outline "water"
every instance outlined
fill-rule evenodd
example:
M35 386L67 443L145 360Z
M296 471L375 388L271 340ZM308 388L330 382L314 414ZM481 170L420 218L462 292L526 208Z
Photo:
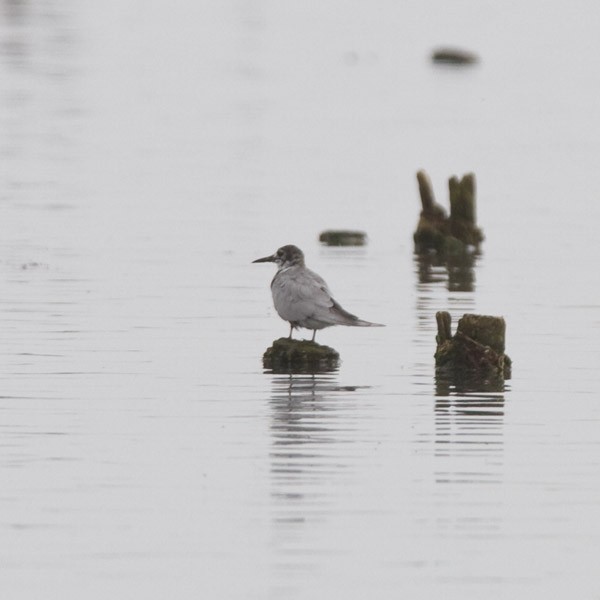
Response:
M600 312L596 274L599 173L599 10L595 3L383 2L376 6L330 2L323 6L244 0L216 3L30 1L2 3L0 71L1 370L0 405L0 590L11 599L48 597L245 598L534 597L600 597L596 566L600 532L598 369ZM325 329L316 338L341 352L342 365L336 373L292 376L263 373L260 357L272 340L288 332L270 305L271 266L249 264L285 243L297 243L346 308L386 329ZM482 256L450 270L414 259L411 239L419 209L415 172L429 171L440 203L447 204L446 178L474 170L478 180L478 220L486 235ZM507 322L507 351L514 363L513 378L503 386L470 391L435 380L433 365L436 310L503 315ZM469 69L434 67L427 59L434 46L453 43L478 52L483 62ZM352 250L319 248L318 232L331 227L366 229L369 245Z

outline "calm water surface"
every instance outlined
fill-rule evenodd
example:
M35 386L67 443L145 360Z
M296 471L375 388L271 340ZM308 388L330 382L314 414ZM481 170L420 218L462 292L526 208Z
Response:
M35 0L0 4L0 208L1 335L0 405L0 589L6 598L393 598L505 598L600 597L597 567L600 538L600 374L600 308L597 277L600 208L599 7L589 0L568 3L383 2L374 8L337 2L317 7L268 1L105 3ZM285 243L298 244L344 306L366 319L386 323L386 329L332 329L319 332L317 340L337 348L343 359L338 372L287 376L262 372L261 356L272 340L288 332L270 304L272 266L249 264ZM474 170L478 179L478 220L486 235L481 254L467 264L440 265L413 257L411 238L419 210L415 172L429 170L440 202L447 205L446 178ZM513 378L501 386L457 386L434 378L435 316L437 310L503 315L507 322L507 351L514 361ZM438 44L457 44L480 53L482 63L466 70L431 66L427 55ZM365 229L370 243L361 249L327 249L317 245L318 232L333 226Z

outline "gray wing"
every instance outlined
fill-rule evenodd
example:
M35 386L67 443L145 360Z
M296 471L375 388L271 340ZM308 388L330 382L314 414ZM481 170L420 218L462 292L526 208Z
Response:
M311 320L321 321L325 324L346 324L348 320L357 319L340 307L332 297L325 281L317 274L307 269L296 269L292 268L277 274L272 282L272 292L275 308L282 319L300 324L304 321Z

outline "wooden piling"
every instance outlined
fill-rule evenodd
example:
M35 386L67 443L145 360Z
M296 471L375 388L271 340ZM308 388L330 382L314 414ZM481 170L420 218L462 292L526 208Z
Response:
M475 177L473 173L468 173L459 180L456 176L450 177L449 182L450 212L451 219L462 219L473 225L476 223L475 206Z
M446 217L446 213L443 207L442 207L436 203L433 188L429 177L424 170L419 170L416 175L419 187L419 191L422 205L422 215L430 219L434 218L445 219Z
M436 337L437 347L435 355L436 371L455 376L477 375L483 377L500 377L509 380L511 373L511 360L505 353L505 336L506 326L504 318L484 315L465 314L459 321L455 335L451 336L451 315L444 311L436 313L436 317L438 332Z
M448 218L444 209L436 203L430 181L425 171L419 170L417 176L422 207L418 224L414 236L415 250L418 254L427 253L433 251L446 255L463 253L472 247L476 252L484 238L482 231L476 224L476 196L475 175L470 173L459 179L454 176L449 179L450 213Z

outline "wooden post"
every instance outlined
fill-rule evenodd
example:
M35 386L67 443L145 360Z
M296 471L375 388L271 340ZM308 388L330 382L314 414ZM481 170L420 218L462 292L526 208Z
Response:
M484 378L495 377L509 379L511 374L511 359L504 353L506 324L502 317L481 315L465 314L459 321L456 334L451 337L451 317L448 312L444 311L436 313L438 333L436 337L437 345L435 356L437 373L441 372L455 377L476 376Z
M451 316L449 312L444 311L440 311L436 313L436 317L438 332L436 339L438 345L442 344L447 341L450 341L452 336L451 333Z
M422 206L422 212L424 216L433 216L437 213L435 209L436 205L435 198L431 182L427 174L424 170L419 170L417 173L417 178Z
M462 219L472 225L476 225L475 190L475 177L472 172L463 176L460 181L455 175L449 179L450 209L450 218L455 220Z
M471 173L466 175L460 180L456 177L451 177L449 181L450 203L450 216L446 216L446 211L436 203L430 180L425 171L419 170L417 176L422 207L417 228L414 234L415 251L420 254L426 253L432 250L441 255L459 255L472 250L477 251L480 243L484 238L482 231L476 225L476 197L475 176Z

